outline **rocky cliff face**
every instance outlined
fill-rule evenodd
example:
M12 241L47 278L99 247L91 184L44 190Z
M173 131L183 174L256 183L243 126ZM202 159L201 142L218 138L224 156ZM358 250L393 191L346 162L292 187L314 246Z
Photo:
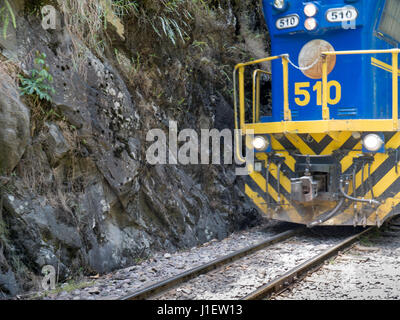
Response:
M0 38L1 60L3 64L12 60L15 73L1 67L0 92L0 296L14 295L23 290L36 289L41 270L44 265L53 265L58 271L60 281L86 273L103 273L135 263L155 250L174 250L197 245L215 238L223 238L234 230L258 223L260 217L244 197L241 177L236 177L233 165L149 165L145 158L147 132L154 127L168 132L168 121L177 121L180 129L232 128L231 73L235 63L264 53L265 34L255 37L256 32L263 32L258 1L243 1L241 5L228 1L215 1L205 7L184 7L190 15L182 26L182 38L175 29L175 40L163 33L163 26L144 22L144 9L153 10L146 1L138 1L138 8L132 14L104 16L109 22L99 35L97 48L70 25L73 6L69 7L53 1L20 1L13 4L17 25L16 31L10 26L8 39ZM33 68L35 51L45 54L55 91L50 102L26 96L20 98L10 77L18 73L28 75ZM46 3L57 9L58 21L56 30L44 30L39 12ZM175 1L181 6L186 1ZM82 24L83 31L89 27Z

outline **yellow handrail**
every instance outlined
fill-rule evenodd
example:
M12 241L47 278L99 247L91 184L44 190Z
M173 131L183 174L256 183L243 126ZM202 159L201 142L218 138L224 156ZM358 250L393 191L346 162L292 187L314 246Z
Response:
M252 65L257 64L264 62L275 60L282 58L283 60L283 56L273 56L248 62L244 63L240 63L236 65L233 73L234 91L234 102L235 124L235 129L241 129L245 127L245 98L244 91L245 93L244 80L244 73L245 67ZM236 73L240 74L239 75L239 111L239 124L237 118L237 92ZM284 79L284 88L288 88L288 82L285 83ZM284 108L288 108L288 102L286 107ZM285 80L288 81L288 79ZM287 69L287 64L286 67Z
M342 55L361 54L365 54L390 53L400 53L400 49L395 48L393 49L386 49L360 50L356 50L332 51L322 52L322 55L327 55L325 56L332 55Z
M289 93L288 89L289 89L288 85L289 79L288 65L289 61L289 55L282 55L283 75L283 83L284 103L284 121L291 121L292 119L291 112L289 106Z
M328 83L327 79L328 73L327 56L323 56L322 59L322 119L327 121L330 117L330 111L328 105L328 93L329 95L328 87Z
M361 54L392 54L392 113L393 129L394 131L399 129L398 106L398 78L399 74L398 57L400 49L395 49L373 50L359 50L337 51L322 52L322 81L323 85L322 92L322 108L323 112L322 116L323 120L329 120L329 114L328 97L329 91L327 83L328 83L328 61L327 57L329 56Z
M239 148L239 138L238 129L245 129L245 100L244 73L245 67L252 65L274 60L281 58L281 56L273 56L248 62L244 63L240 63L236 65L233 72L234 94L234 116L235 126L236 152L237 160L243 163L246 161L242 157ZM239 114L240 118L238 124L237 92L236 73L240 74L239 75ZM247 133L245 132L241 132L242 135Z
M393 96L392 98L393 102L392 111L393 125L395 130L398 130L399 126L398 115L398 77L399 73L398 68L398 55L400 51L398 51L392 53L392 88L393 86L392 92Z

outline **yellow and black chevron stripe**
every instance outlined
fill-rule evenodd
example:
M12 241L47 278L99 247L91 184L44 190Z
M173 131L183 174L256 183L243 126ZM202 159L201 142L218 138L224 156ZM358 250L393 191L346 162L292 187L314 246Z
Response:
M337 205L337 201L320 201L307 204L297 204L291 200L291 179L296 177L295 169L296 161L294 154L309 155L334 155L341 166L341 173L347 175L355 175L355 193L352 181L348 189L349 194L356 194L360 198L369 199L373 197L382 202L380 206L374 208L367 204L348 201L338 215L322 224L325 225L379 225L388 218L394 215L400 214L400 144L400 132L393 132L385 133L385 153L378 153L373 156L373 162L369 165L357 166L355 161L362 152L361 139L354 138L351 132L333 132L328 134L284 134L272 136L271 143L273 151L285 160L279 165L269 160L267 154L257 154L257 159L265 164L261 172L253 172L248 176L245 187L245 193L263 213L274 219L291 222L305 224L315 220L324 213L332 209Z

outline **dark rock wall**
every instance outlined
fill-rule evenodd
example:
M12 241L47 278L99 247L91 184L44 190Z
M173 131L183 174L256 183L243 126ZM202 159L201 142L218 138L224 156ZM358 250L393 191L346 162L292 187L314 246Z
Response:
M0 165L3 171L0 186L2 200L0 210L0 297L28 289L36 289L42 266L50 264L58 268L60 281L86 273L103 273L132 264L156 250L172 250L199 245L214 238L223 238L235 230L259 223L260 217L244 197L242 178L235 176L234 166L202 165L148 165L145 158L147 131L158 127L168 132L168 121L177 121L180 129L233 128L231 77L234 64L266 53L266 39L258 1L242 1L241 5L228 1L216 2L207 14L202 11L192 20L187 41L175 45L145 29L138 30L139 19L124 18L125 33L123 38L110 26L104 36L105 48L102 57L88 48L84 65L77 72L73 37L61 22L57 30L43 31L39 17L27 13L27 2L18 1L16 7L18 27L11 40L0 39L1 57L16 59L26 75L33 66L34 51L39 51L46 54L50 72L54 77L52 103L34 107L31 100L11 97L0 91ZM1 78L2 86L7 86L7 79ZM253 32L260 32L262 37L254 37Z

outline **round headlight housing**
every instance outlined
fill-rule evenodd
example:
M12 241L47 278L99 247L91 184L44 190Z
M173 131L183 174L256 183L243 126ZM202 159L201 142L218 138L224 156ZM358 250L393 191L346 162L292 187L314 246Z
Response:
M253 140L252 142L254 149L258 151L262 151L266 150L269 146L269 141L264 137L260 136L256 136Z
M276 9L280 10L284 9L285 5L285 0L274 0L274 3L273 4Z
M317 27L317 22L315 18L309 18L307 19L306 19L304 24L305 28L309 31L315 30Z
M314 17L317 13L318 9L317 8L314 4L310 3L308 4L304 7L304 12L307 17Z
M368 151L375 152L381 149L384 143L384 142L379 135L375 134L367 134L363 139L363 145Z

